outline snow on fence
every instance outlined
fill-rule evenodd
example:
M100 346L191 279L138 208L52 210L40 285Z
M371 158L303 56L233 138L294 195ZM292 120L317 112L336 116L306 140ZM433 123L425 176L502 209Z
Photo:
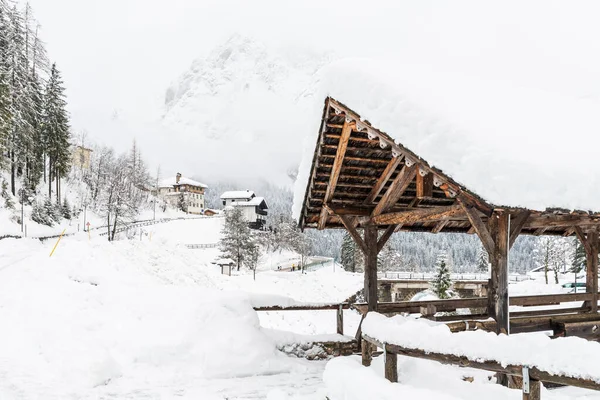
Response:
M186 244L185 246L189 249L200 249L215 248L219 246L219 243L209 243L205 244Z
M432 272L424 272L420 273L412 272L382 272L378 274L378 279L401 280L432 280L436 274ZM489 274L455 274L451 274L451 279L454 281L486 281L490 278ZM526 281L531 279L529 276L517 274L513 274L508 276L509 281L516 282Z
M412 319L398 316L390 318L371 311L362 323L363 353L363 365L370 365L372 345L383 349L385 364L385 378L393 382L397 382L397 355L426 359L457 366L474 368L495 372L522 379L523 399L540 400L540 382L547 382L596 390L600 390L600 372L596 367L600 354L600 345L581 339L551 339L542 333L527 336L519 335L510 336L478 331L454 333L445 325L436 325L429 321Z

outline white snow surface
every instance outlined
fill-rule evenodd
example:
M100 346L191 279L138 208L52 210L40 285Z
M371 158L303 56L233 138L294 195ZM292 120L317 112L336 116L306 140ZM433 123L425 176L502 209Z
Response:
M445 324L435 324L434 322L397 316L389 318L377 313L369 313L362 324L362 332L383 342L414 349L419 349L429 352L447 353L466 357L472 360L493 360L505 365L526 365L539 368L552 374L588 379L600 382L600 374L596 366L600 351L600 344L574 337L551 339L543 333L536 333L524 335L497 335L491 332L475 331L452 333Z
M600 100L590 97L584 98L554 91L515 86L507 81L494 81L444 72L428 66L369 59L344 59L330 64L319 71L313 91L312 127L308 135L296 185L293 215L299 217L309 176L325 97L330 96L343 103L379 129L469 189L493 204L543 210L549 207L584 210L600 211L600 178L596 172L596 149L600 128Z
M181 176L178 184L177 181L176 177L167 178L161 181L159 185L159 187L163 188L168 187L172 187L176 185L188 185L198 187L207 188L209 187L205 184L195 180L185 177Z
M223 193L220 197L222 199L250 199L255 195L254 191L249 190L245 190L243 191L227 191Z

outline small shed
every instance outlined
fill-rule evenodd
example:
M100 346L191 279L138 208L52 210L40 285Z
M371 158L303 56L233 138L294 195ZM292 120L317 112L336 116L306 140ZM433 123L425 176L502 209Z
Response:
M233 265L235 265L235 261L229 258L223 258L213 261L212 263L219 266L221 269L221 274L224 274L224 271L225 267L228 267L228 275L231 276L231 270Z

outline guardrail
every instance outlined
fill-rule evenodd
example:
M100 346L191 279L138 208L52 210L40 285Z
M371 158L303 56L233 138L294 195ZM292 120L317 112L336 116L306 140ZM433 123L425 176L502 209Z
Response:
M254 307L254 310L263 312L274 311L308 311L331 310L336 310L336 325L337 329L336 332L341 335L345 334L344 333L343 324L343 310L352 308L355 305L348 303L334 303L330 304L301 305L289 306L270 306Z
M219 243L211 243L207 244L186 244L185 246L189 249L200 249L215 248L219 246Z
M430 280L435 277L435 273L424 272L420 273L412 272L380 272L378 275L378 279L401 280ZM451 274L451 280L456 281L466 281L470 280L479 281L486 281L490 278L489 274L455 274ZM528 275L523 275L513 274L508 277L509 281L516 282L526 281L531 279Z

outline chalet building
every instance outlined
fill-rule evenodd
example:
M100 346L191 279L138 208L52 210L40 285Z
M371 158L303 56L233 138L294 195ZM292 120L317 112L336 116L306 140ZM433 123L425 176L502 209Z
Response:
M245 219L252 229L264 229L266 223L266 219L268 207L263 197L257 197L253 191L247 190L245 191L230 191L223 193L220 197L224 207L240 207Z
M94 150L81 146L77 145L72 148L72 166L77 168L84 169L89 169L91 162L91 154Z
M186 212L192 214L203 214L205 206L204 194L207 185L183 176L178 172L175 177L163 180L159 183L158 190L158 196L172 207L180 209L183 204Z

